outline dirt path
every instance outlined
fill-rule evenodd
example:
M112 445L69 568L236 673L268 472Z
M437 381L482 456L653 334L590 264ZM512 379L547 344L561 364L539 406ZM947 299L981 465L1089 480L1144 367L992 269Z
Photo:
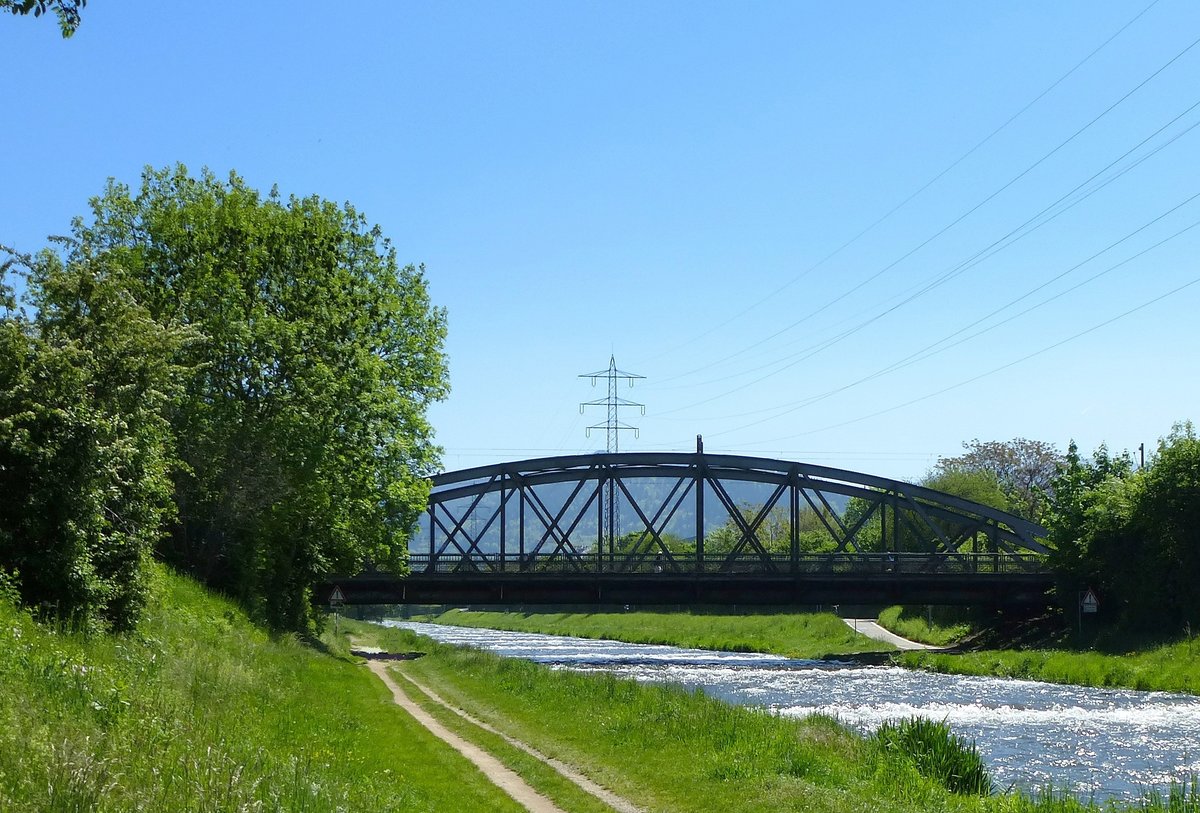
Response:
M394 700L432 733L449 744L479 768L492 781L532 813L548 813L561 810L549 799L531 787L518 775L481 748L451 732L409 698L393 680L387 669L388 660L373 659L368 661L368 667L382 680L392 693ZM431 689L398 670L397 675L432 701L474 725L503 739L506 743L539 760L576 785L620 813L645 813L642 809L597 783L568 764L540 752L525 743L510 736L449 703ZM352 651L356 654L377 658L387 654L377 648L356 646Z
M372 660L367 663L369 669L381 679L391 692L395 702L433 734L451 746L483 772L490 780L531 813L566 813L551 800L534 789L517 774L481 748L465 740L446 728L414 702L410 700L388 674L385 661Z
M643 813L642 809L627 800L595 782L566 763L544 754L525 743L510 736L449 703L427 687L406 674L399 673L401 677L410 683L434 702L476 726L501 738L510 745L537 759L550 767L586 792L594 796L620 813Z
M857 632L872 639L890 644L903 651L912 650L931 650L942 648L909 640L895 634L880 625L873 619L857 618L843 618L842 620Z

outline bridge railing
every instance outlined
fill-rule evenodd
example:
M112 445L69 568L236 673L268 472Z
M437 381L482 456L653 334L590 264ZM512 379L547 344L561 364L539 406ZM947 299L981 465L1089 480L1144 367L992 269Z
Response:
M991 553L840 553L806 554L795 557L788 554L715 554L701 559L694 553L650 556L626 554L558 553L551 555L505 555L474 552L470 555L409 553L410 572L429 574L468 574L493 575L504 573L547 576L613 574L681 577L705 574L892 574L898 575L1046 573L1048 569L1045 556L1034 554Z

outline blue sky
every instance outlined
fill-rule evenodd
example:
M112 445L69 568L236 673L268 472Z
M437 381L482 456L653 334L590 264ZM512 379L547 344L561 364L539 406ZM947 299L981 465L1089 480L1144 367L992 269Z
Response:
M968 439L1032 438L1085 448L1149 446L1177 420L1198 418L1199 283L1200 201L1200 113L1200 10L1195 2L633 3L187 3L93 1L75 38L63 42L52 21L1 17L0 42L9 71L0 136L0 242L31 251L68 226L109 176L135 184L143 165L236 170L256 186L352 202L392 238L403 261L426 264L433 298L448 309L452 395L431 411L447 468L603 448L603 433L584 434L603 414L580 415L578 403L605 395L577 375L617 364L647 377L620 395L647 405L621 417L641 430L621 437L622 450L689 450L700 432L708 450L793 458L913 480Z

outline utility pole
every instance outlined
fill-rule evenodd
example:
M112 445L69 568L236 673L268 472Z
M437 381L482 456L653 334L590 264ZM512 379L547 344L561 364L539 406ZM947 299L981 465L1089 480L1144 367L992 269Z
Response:
M580 403L580 414L589 406L606 406L607 416L606 422L588 426L584 432L588 438L592 430L606 429L606 452L615 453L619 450L619 431L633 431L636 439L639 428L620 422L619 409L637 407L645 415L645 405L617 397L617 381L623 377L631 388L635 379L643 379L644 376L619 370L616 366L615 356L611 356L608 369L580 375L590 379L594 387L599 378L607 379L608 387L607 398ZM615 482L610 476L601 492L602 502L601 512L602 522L599 553L603 555L603 545L607 542L610 558L614 552L615 541L620 535L620 523L615 491Z
M1144 442L1140 443L1138 448L1140 460L1139 471L1145 469L1145 455Z

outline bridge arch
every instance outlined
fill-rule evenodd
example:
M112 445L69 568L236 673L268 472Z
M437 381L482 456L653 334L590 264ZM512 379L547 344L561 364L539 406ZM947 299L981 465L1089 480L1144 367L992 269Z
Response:
M668 575L751 573L774 574L860 570L916 573L1045 572L1045 529L1018 516L921 486L854 471L779 459L702 453L641 452L544 457L436 474L421 532L410 546L410 565L414 573L647 573Z

